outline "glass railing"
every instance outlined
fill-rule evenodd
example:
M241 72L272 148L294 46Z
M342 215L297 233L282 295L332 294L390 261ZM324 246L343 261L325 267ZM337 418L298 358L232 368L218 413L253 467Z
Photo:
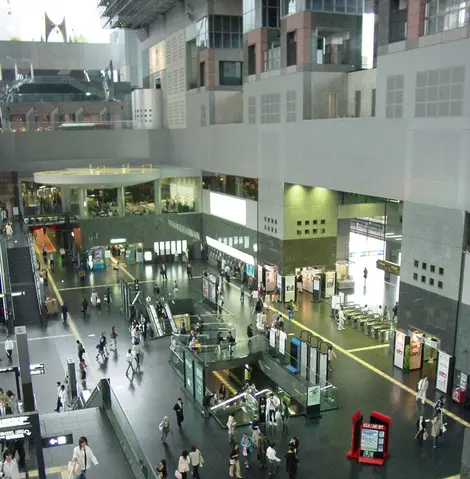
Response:
M22 94L16 93L11 93L7 95L7 102L8 104L32 103L39 102L43 103L59 101L105 101L104 95L101 97L95 94L88 94L84 92L82 93L26 93Z
M2 292L5 295L2 299L4 312L5 322L7 328L14 323L15 316L13 300L11 293L12 293L8 260L6 240L5 234L0 234L0 262L1 270Z
M103 380L108 384L104 386L109 390L109 400L103 400L104 409L109 418L122 445L127 458L136 478L141 479L157 479L157 475L148 458L143 450L137 437L115 393L110 385L109 380ZM108 413L112 413L111 417ZM106 397L106 393L103 395ZM127 444L128 448L125 447Z
M26 241L28 245L30 256L31 265L36 294L37 302L40 315L42 314L43 310L43 300L41 290L40 274L37 261L36 253L33 241L32 236L28 229L25 229L25 235Z
M0 133L12 133L35 132L68 131L108 130L135 129L145 130L156 129L153 124L135 121L126 121L104 121L70 122L56 121L58 122L32 122L4 121L0 129Z

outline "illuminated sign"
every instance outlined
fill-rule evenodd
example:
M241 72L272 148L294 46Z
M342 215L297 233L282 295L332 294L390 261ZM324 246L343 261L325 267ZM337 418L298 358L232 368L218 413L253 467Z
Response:
M27 426L29 427L30 425L30 416L15 416L17 417L12 417L1 419L0 420L0 429L11 428Z
M247 220L247 207L246 200L226 195L210 192L210 214L244 226L246 226Z
M18 416L14 417L11 417L0 419L0 440L9 440L20 439L32 436L31 416Z
M42 446L44 448L54 447L73 444L73 435L71 434L67 434L65 435L41 438Z
M110 241L110 244L118 244L127 243L127 239L125 238L119 238L115 239L111 239Z

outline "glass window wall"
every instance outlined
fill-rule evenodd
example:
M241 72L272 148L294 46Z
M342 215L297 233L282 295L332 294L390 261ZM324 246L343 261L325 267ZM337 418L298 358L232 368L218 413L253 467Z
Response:
M164 178L160 180L161 190L161 207L162 213L185 213L196 212L198 209L198 197L200 193L200 177L180 177L178 178Z
M229 86L238 85L242 85L242 66L243 62L227 61L219 61L219 84Z
M210 190L252 200L257 201L258 197L258 180L259 179L228 175L222 175L210 172L203 172L202 185L204 189Z
M62 212L61 188L57 187L38 184L32 181L26 181L21 183L21 191L24 215L26 216L31 215L57 213Z
M196 27L197 36L196 37L196 43L197 47L201 49L205 49L209 46L208 42L209 36L208 23L208 19L209 18L205 17L197 22Z
M306 10L308 10L340 13L359 14L363 14L363 0L306 0ZM295 0L284 0L288 3L295 2ZM292 11L287 14L293 13Z
M149 182L131 186L125 187L125 215L142 215L155 214L156 210L155 199L155 182Z
M256 23L256 19L255 0L243 0L243 30L245 33L257 28Z
M426 6L425 34L433 34L465 26L470 23L470 0L430 0Z
M280 28L280 0L262 0L262 26L266 28Z
M210 48L216 48L239 49L243 47L243 16L234 16L212 15L209 18L209 44Z
M118 203L118 191L117 187L112 189L87 189L86 208L88 217L92 218L101 217L112 217L119 216Z

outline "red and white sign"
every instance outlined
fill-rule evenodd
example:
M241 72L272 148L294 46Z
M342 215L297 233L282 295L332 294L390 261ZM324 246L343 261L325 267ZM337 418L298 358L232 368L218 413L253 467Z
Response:
M451 356L439 350L438 361L437 373L436 384L436 389L437 389L445 393L449 392L448 391L448 384L449 376L450 362Z
M404 358L405 342L406 334L400 331L396 331L395 344L394 366L401 368L399 369L403 369L404 363Z

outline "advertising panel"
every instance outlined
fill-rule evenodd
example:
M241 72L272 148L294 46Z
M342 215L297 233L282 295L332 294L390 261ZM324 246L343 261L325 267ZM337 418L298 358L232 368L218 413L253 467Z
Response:
M204 369L202 365L196 362L194 363L195 369L195 373L194 377L195 381L195 398L197 403L201 406L203 405L204 391Z
M272 328L270 329L269 338L269 343L272 348L275 348L276 342L276 329Z
M403 370L404 362L405 346L405 342L406 334L400 331L396 331L395 344L394 365L399 368Z
M302 377L307 379L308 354L308 344L303 341L301 341L300 350L301 359L300 360L300 374Z
M318 384L317 369L318 352L317 348L311 346L310 349L310 362L309 366L310 370L310 374L309 381L313 384Z
M285 355L285 350L287 338L287 333L280 331L279 334L279 352L281 355Z
M307 407L312 406L319 405L320 403L320 394L321 390L319 385L315 385L317 386L312 386L308 387L307 406Z
M439 350L438 361L437 373L436 384L436 389L437 389L447 394L448 389L450 366L450 362L451 356Z
M186 387L189 391L192 396L194 396L194 363L191 357L187 356L185 358L185 377Z
M288 302L296 300L295 299L295 276L293 275L288 275L290 276L285 276L284 295L284 302Z
M247 209L246 200L227 195L211 192L210 193L210 214L244 226L246 226L247 216Z
M318 352L319 356L320 356L319 363L319 370L318 374L319 374L320 383L321 387L325 387L327 382L327 355L326 353Z

